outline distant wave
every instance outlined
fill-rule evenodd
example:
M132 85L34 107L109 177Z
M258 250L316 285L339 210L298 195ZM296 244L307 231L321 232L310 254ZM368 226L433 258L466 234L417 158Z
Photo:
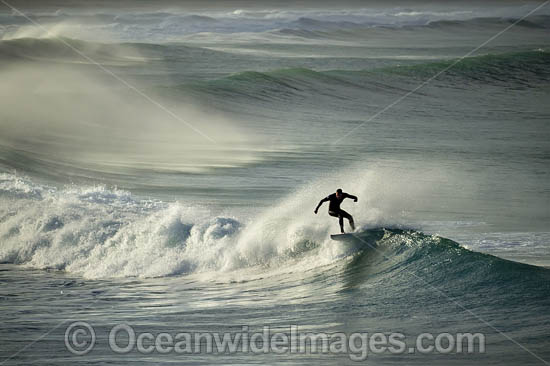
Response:
M431 76L453 64L455 65L447 71L443 77L450 78L457 78L483 82L502 82L509 85L520 84L531 84L537 82L544 82L550 79L550 52L541 49L533 51L508 53L502 54L491 54L466 58L455 64L456 60L451 60L408 66L398 66L381 69L381 71L397 74L416 77L424 77Z
M98 78L97 67L68 67L73 57L82 58L60 40L48 39L20 39L0 42L0 50L15 57L22 57L8 67L1 68L0 94L4 103L0 111L0 165L25 171L36 170L46 174L86 177L107 174L135 176L135 172L152 171L169 173L180 172L204 172L212 169L240 166L256 161L258 149L244 128L240 128L227 117L216 116L195 103L181 101L170 107L171 115L154 103L147 102L130 88L112 87L111 79L105 80L101 71ZM111 59L118 65L128 55L119 46L67 40L91 58L90 62ZM199 126L204 138L208 135L216 144L192 144L201 133L189 126ZM146 93L160 105L167 103L167 99L150 89ZM158 46L144 45L139 52ZM40 62L19 62L26 58ZM175 52L187 52L180 47ZM31 99L33 108L28 107Z
M451 8L438 11L426 11L408 8L364 9L343 9L337 10L293 9L210 11L192 13L177 11L147 12L135 12L124 14L109 14L104 12L84 14L60 11L53 13L29 13L31 18L43 26L39 27L29 23L26 18L16 15L0 15L0 36L4 38L43 37L46 33L60 36L90 40L154 42L159 43L178 40L185 36L200 33L216 33L271 32L279 30L284 33L290 30L323 31L329 39L333 31L343 30L366 29L376 27L395 29L406 27L453 29L459 28L465 30L473 26L490 27L494 25L502 25L516 20L519 14L526 14L532 7L526 5L511 7L479 7L475 9L463 9ZM548 16L542 9L535 15L521 22L516 26L547 29L549 25Z
M76 52L75 49L97 62L108 64L125 64L139 62L145 60L143 56L134 48L129 45L98 43L66 38L18 38L16 39L0 41L0 60L4 61L18 61L22 60L33 61L46 61L84 63L88 62L84 57Z
M402 30L419 32L419 37L423 32L436 30L441 32L454 31L461 31L470 32L474 30L503 29L507 26L519 20L513 17L485 17L483 18L428 20L415 24L399 23L393 24L377 23L333 22L304 18L290 23L285 27L272 32L277 34L312 39L317 39L321 38L343 40L358 40L367 38L371 36L379 37L386 32L390 35L394 32L396 36ZM542 30L550 28L550 15L535 15L516 23L516 27Z
M241 72L219 79L182 85L177 88L195 92L219 94L231 97L247 96L257 99L282 99L309 92L337 95L342 88L356 88L374 90L378 92L400 92L404 90L398 80L379 80L377 75L390 74L418 78L430 77L456 61L452 59L441 61L424 63L411 66L393 66L369 71L363 70L356 71L344 70L317 71L305 68L284 69L264 72L250 71ZM18 39L0 41L0 59L5 62L22 60L77 63L88 62L83 57L67 46L66 42L97 62L109 65L125 65L156 60L180 58L199 59L207 57L218 57L224 52L180 44L159 45L134 43L108 44L71 39L48 39L22 38ZM511 84L537 85L548 80L550 71L550 53L546 50L541 49L531 51L484 55L465 58L448 70L441 78L451 78L455 81L503 82ZM287 31L294 35L323 36L318 32L302 30Z
M458 27L465 28L469 28L473 26L481 27L485 27L493 25L504 26L516 23L516 27L536 28L543 29L550 29L550 15L533 15L526 19L524 19L518 22L519 19L515 17L484 17L462 20L437 20L428 22L425 26L431 28L454 28Z
M108 43L94 42L62 37L40 38L29 37L4 40L0 40L0 62L34 61L64 63L86 63L91 62L75 51L75 49L96 62L103 64L121 66L180 57L214 57L223 52L181 44L168 44L164 45L145 43Z
M350 88L365 90L381 93L401 93L407 90L405 86L401 86L399 78L388 79L386 75L404 76L423 80L436 74L456 61L454 59L408 66L395 66L367 71L332 70L328 71L317 71L305 68L284 69L267 72L245 71L223 78L211 81L182 85L183 89L237 98L242 97L263 100L284 100L298 97L305 94L329 94L337 96ZM459 62L438 79L450 79L454 83L472 82L491 83L502 83L508 86L519 85L539 85L550 80L550 52L542 50L469 57Z

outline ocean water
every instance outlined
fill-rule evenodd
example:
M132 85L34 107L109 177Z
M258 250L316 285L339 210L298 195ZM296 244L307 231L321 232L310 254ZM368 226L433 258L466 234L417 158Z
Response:
M550 8L545 5L518 22L539 4L516 5L335 9L278 7L185 9L32 8L0 10L0 364L302 364L484 364L534 365L550 363L550 228L550 106ZM374 352L350 346L347 352L207 352L114 351L108 338L112 328L124 323L137 333L227 333L291 332L403 334L404 352ZM338 188L358 196L358 202L345 201L342 207L355 217L358 234L343 243L329 239L339 227L323 206L317 216L312 212L319 200ZM485 338L484 350L419 352L414 340L421 334L481 333ZM67 341L90 344L90 333L71 337L70 324L83 321L95 329L94 347L82 355L71 353Z

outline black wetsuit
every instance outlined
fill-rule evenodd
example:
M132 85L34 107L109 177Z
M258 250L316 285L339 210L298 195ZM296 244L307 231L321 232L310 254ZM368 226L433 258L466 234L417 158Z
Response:
M340 196L340 198L336 197L336 193L331 194L321 201L324 202L329 201L329 208L328 212L330 216L337 217L339 218L339 222L342 234L344 231L343 220L344 218L348 219L353 231L355 229L353 217L348 213L340 208L341 203L345 198L349 198L357 200L357 197L343 192Z

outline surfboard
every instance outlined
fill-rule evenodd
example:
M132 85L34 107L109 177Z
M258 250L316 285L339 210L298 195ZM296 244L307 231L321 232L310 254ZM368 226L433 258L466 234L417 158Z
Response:
M346 234L336 234L330 235L331 239L334 240L339 241L343 241L348 240L354 238L354 234L348 233L344 233Z
M357 231L350 233L338 234L334 234L330 235L330 239L337 241L342 241L351 242L349 241L366 242L364 241L374 242L382 238L385 232L385 228L374 228L370 229L361 229Z

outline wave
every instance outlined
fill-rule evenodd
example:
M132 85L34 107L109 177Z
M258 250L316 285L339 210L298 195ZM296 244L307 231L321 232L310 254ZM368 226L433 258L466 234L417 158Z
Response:
M372 20L368 22L334 21L324 21L307 18L302 18L286 25L286 27L270 31L275 34L311 39L329 39L345 41L359 41L367 39L391 36L397 37L401 35L405 36L412 31L418 38L427 32L437 31L442 33L451 32L461 32L470 33L476 31L500 30L514 23L518 31L523 29L530 30L544 30L550 28L550 15L535 15L518 22L518 17L479 17L468 19L445 19L431 20L430 17L410 22L377 22Z
M119 65L146 61L143 55L138 52L136 48L126 44L108 44L91 42L61 37L63 38L20 38L0 41L0 58L3 62L8 61L19 61L23 60L32 61L39 61L62 62L83 63L90 62L81 55L82 54L97 62L110 65L114 64ZM79 50L80 54L74 50Z
M332 242L328 238L328 225L300 219L290 222L287 218L289 210L302 209L304 203L288 200L249 220L228 216L218 216L201 207L150 200L139 200L127 192L102 186L90 187L70 186L58 189L38 184L26 178L10 174L0 174L0 199L4 203L0 212L0 261L35 268L61 270L88 278L129 277L159 277L205 273L225 273L253 269L264 277L285 268L305 273L313 269L332 272L341 271L349 280L376 281L386 278L408 278L413 282L422 277L433 286L453 284L457 280L463 285L490 287L497 292L501 285L549 289L550 270L518 263L471 251L451 240L408 229L382 228L363 230L349 243Z
M453 30L457 28L468 29L472 29L472 27L485 28L491 26L505 27L512 24L516 23L515 26L518 27L542 29L546 29L550 28L550 15L534 15L526 19L519 20L517 17L484 17L462 20L437 20L431 21L426 24L421 26L422 27Z
M88 63L92 60L103 65L116 66L127 66L138 65L154 61L173 61L179 59L217 57L224 52L180 44L170 44L166 45L145 43L103 43L63 37L43 38L35 38L28 37L14 39L0 40L0 58L1 62L31 61L61 63Z
M550 269L523 264L482 253L472 251L449 239L433 235L428 235L411 230L393 229L380 229L364 233L361 242L369 244L367 248L356 253L344 267L344 272L352 288L366 281L381 286L391 294L392 299L403 297L408 301L411 296L437 296L452 301L453 297L464 299L465 294L475 294L474 306L484 306L488 303L498 303L498 307L517 306L519 296L528 297L531 305L548 305L548 297Z
M290 29L311 30L309 31L318 30L345 29L350 28L355 28L364 27L364 25L362 24L350 21L333 21L321 20L305 17L301 17L288 25Z
M446 78L450 86L462 83L478 82L483 83L500 83L508 88L517 85L537 86L545 84L550 78L550 52L541 49L532 51L498 54L490 54L465 58L456 63L456 59L425 63L409 66L393 66L379 69L358 71L342 70L317 71L305 68L282 69L266 72L246 71L211 81L180 85L179 88L196 92L201 92L235 98L245 97L264 101L295 100L306 95L327 95L343 97L351 91L359 88L361 92L370 91L378 95L382 93L396 93L401 94L408 91L407 86L402 84L401 76L424 80L453 65L445 74L439 76L438 80ZM396 76L392 79L387 77Z
M423 78L432 76L452 65L441 77L446 78L460 79L468 81L477 81L485 83L490 82L502 82L506 85L511 86L517 84L529 84L543 82L550 79L550 52L542 49L531 51L500 54L490 54L465 58L461 60L448 60L423 64L408 66L398 66L381 69L381 71L385 72L413 77Z
M450 8L439 11L427 11L404 8L388 8L375 11L371 8L330 10L312 9L297 9L245 10L223 11L215 9L192 13L186 11L130 12L123 14L119 12L108 13L103 10L98 12L73 12L69 9L52 13L27 13L31 18L42 26L38 27L29 23L27 19L17 14L9 15L0 15L0 33L5 38L42 37L46 34L90 40L146 42L159 42L176 41L188 35L203 33L236 34L245 32L273 32L289 30L322 31L327 38L331 38L331 32L343 30L353 31L358 29L358 35L368 35L368 29L383 27L390 31L412 27L417 31L438 29L443 30L459 30L467 31L477 27L490 28L494 26L502 27L518 19L517 14L524 14L533 9L529 5L509 7L479 7L475 10ZM549 16L544 13L519 22L516 27L548 29Z
M137 82L131 82L137 89L127 88L112 84L115 78L106 77L94 67L70 67L64 63L17 63L1 69L0 93L5 107L0 109L0 165L14 169L49 174L50 176L84 178L107 176L132 176L131 181L142 173L161 172L171 174L204 172L212 169L241 166L257 161L261 150L246 131L226 117L209 110L198 103L180 100L176 103ZM28 50L34 55L50 53L52 48L65 47L56 40L25 40L0 42L0 47L5 46ZM152 104L145 100L139 90L144 90ZM205 140L205 144L196 144L197 135ZM32 99L34 105L30 109L27 102ZM229 135L236 139L228 142Z
M183 85L179 88L196 92L202 92L230 98L238 98L243 97L268 102L294 100L312 94L322 95L326 94L331 95L338 94L334 87L362 87L361 84L338 76L305 68L293 68L265 72L247 71L238 73L216 80Z

